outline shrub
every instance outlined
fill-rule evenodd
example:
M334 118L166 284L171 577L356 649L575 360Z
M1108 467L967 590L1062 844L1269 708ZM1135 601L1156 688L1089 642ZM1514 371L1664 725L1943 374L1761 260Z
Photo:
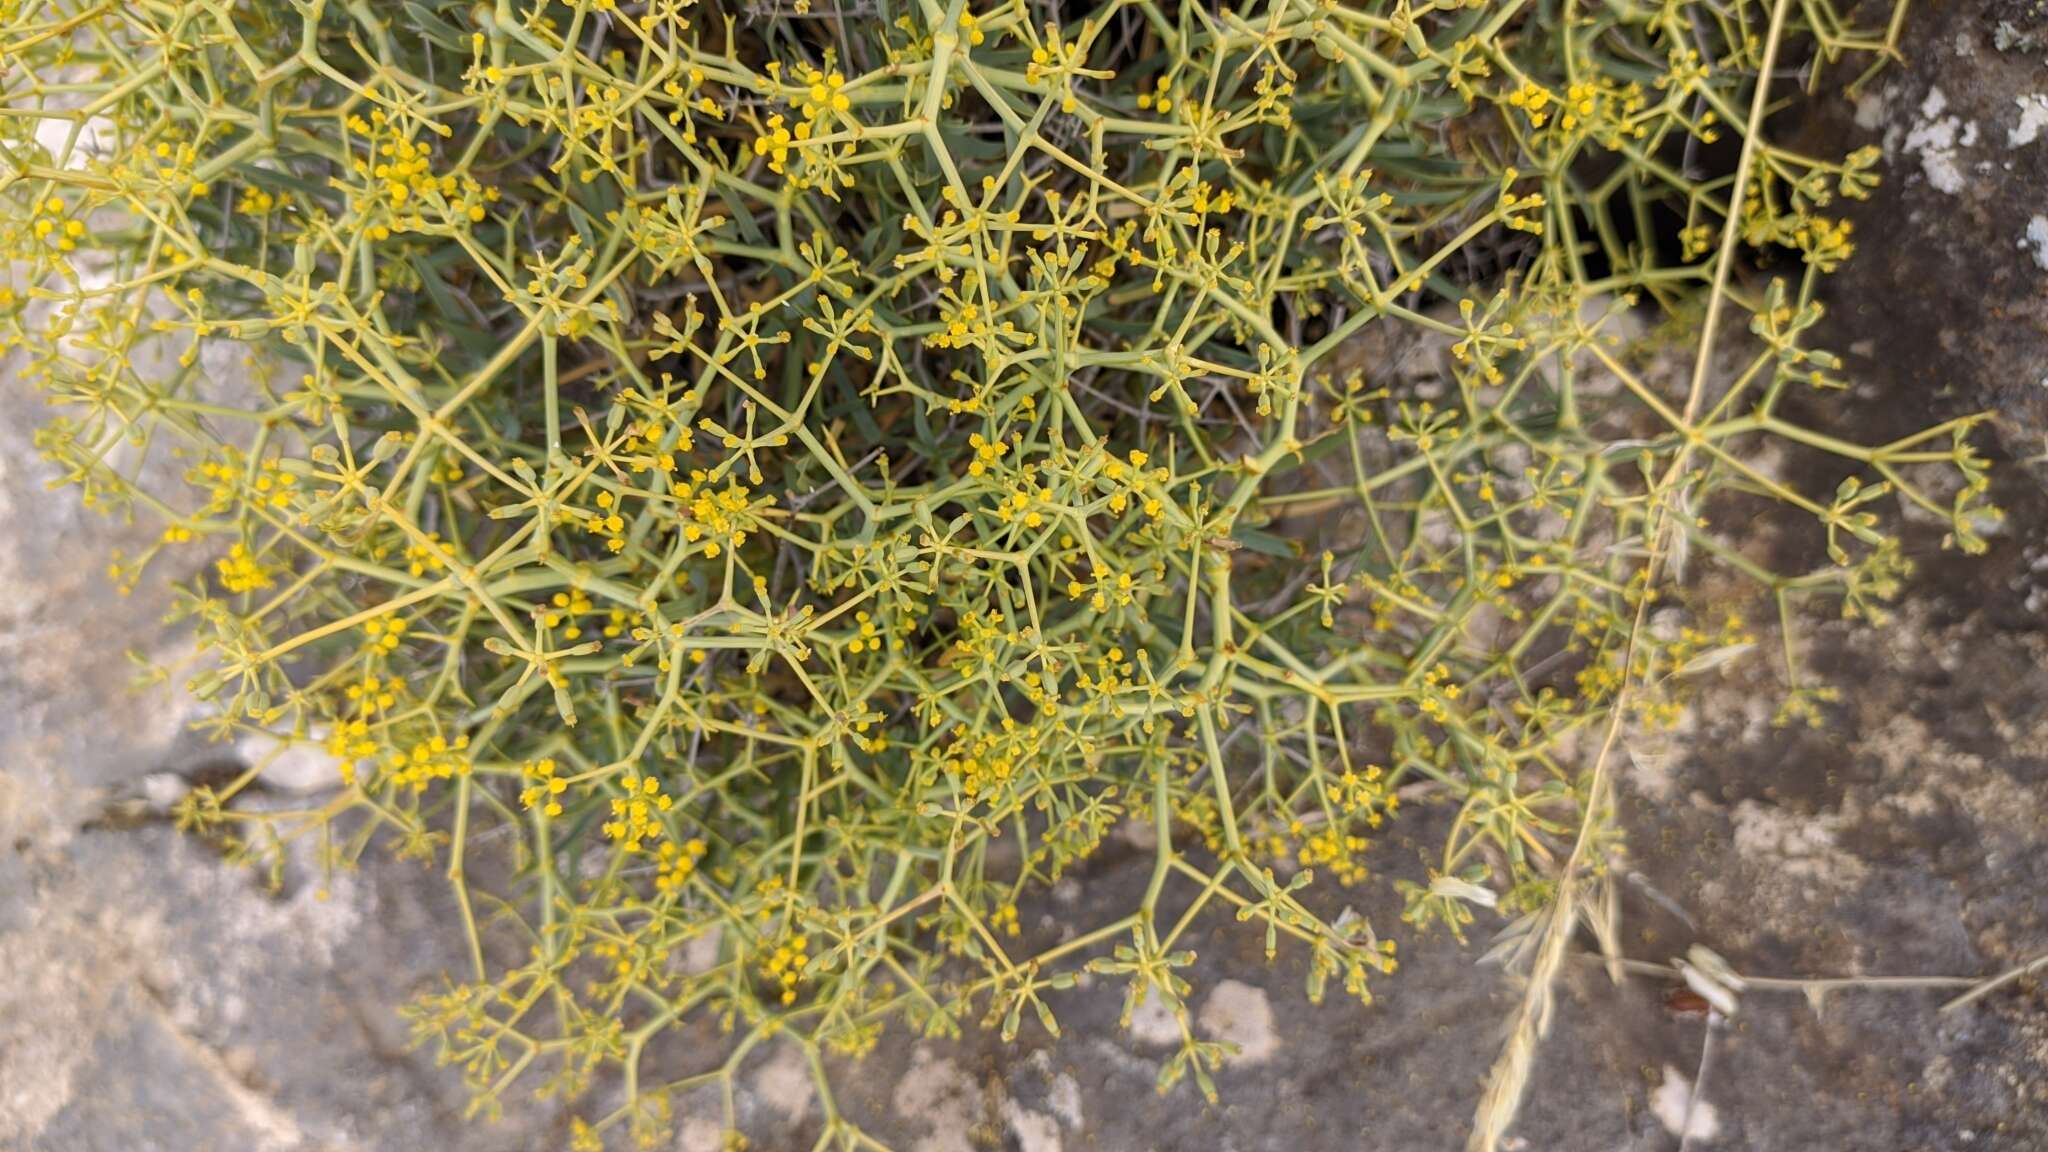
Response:
M1224 913L1307 957L1308 995L1370 999L1395 942L1317 892L1370 882L1375 831L1416 800L1455 812L1439 863L1404 891L1409 921L1461 933L1480 907L1520 916L1541 976L1603 884L1613 748L1635 728L1673 722L1686 678L1747 656L1755 637L1724 605L1666 603L1666 575L1689 561L1747 576L1785 618L1816 598L1873 615L1907 568L1885 511L1924 506L1972 548L1985 480L1964 419L1879 447L1848 443L1806 418L1843 365L1810 342L1820 282L1853 244L1834 205L1873 186L1876 150L1812 157L1769 141L1757 76L1802 60L1817 88L1891 53L1898 22L1802 2L1101 4L691 3L687 1L7 0L3 337L58 408L39 441L93 507L162 521L162 544L112 564L129 588L165 550L205 548L211 564L177 601L200 641L185 677L220 735L321 743L339 766L333 789L298 809L246 802L267 763L183 801L179 818L279 876L294 842L331 870L381 844L446 869L472 964L409 1013L489 1106L507 1093L623 1075L621 1105L579 1127L579 1147L621 1132L658 1140L672 1091L725 1075L643 1060L664 1029L715 1018L741 1051L779 1034L820 1056L867 1052L885 1029L1056 1028L1061 991L1091 971L1172 1008L1184 1041L1159 1080L1210 1083L1221 1049L1189 1028L1183 933L1199 914ZM1152 878L1137 908L1097 907L1054 939L1024 928L1018 905L1079 866L1125 821L1150 830ZM1715 532L1704 511L1763 502L1816 525L1828 563L1779 575ZM1839 459L1833 495L1802 491L1755 462L1773 446ZM1818 720L1827 690L1801 675L1787 631L1785 720ZM1522 1078L1510 1049L1482 1135L1503 1123ZM828 1144L865 1141L825 1094ZM254 371L231 373L214 349L245 349Z

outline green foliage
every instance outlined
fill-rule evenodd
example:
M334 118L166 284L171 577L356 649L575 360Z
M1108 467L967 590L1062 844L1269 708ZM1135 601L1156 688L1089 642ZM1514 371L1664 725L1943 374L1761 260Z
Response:
M1884 518L1904 501L1930 508L1971 548L1985 479L1961 420L1885 446L1852 445L1796 419L1796 394L1841 386L1839 359L1808 344L1820 280L1852 246L1832 203L1868 192L1877 155L1806 156L1769 142L1749 101L1774 52L1802 52L1816 88L1890 52L1898 20L1861 30L1827 3L1271 2L946 5L873 0L733 9L683 1L7 0L0 118L10 279L0 291L0 335L58 408L39 443L94 506L162 521L163 544L112 567L126 587L166 550L206 548L212 567L179 600L201 643L187 676L225 739L260 732L323 745L344 767L331 793L290 812L240 802L263 768L189 799L181 817L277 868L295 840L333 869L382 844L445 868L460 904L473 967L410 1014L487 1103L540 1085L577 1094L602 1070L623 1072L626 1102L578 1132L656 1140L675 1089L728 1077L740 1054L781 1035L820 1055L866 1052L886 1027L1056 1029L1061 991L1090 971L1173 1008L1186 1042L1160 1079L1210 1081L1221 1052L1189 1029L1182 935L1200 913L1221 909L1365 1002L1394 945L1319 893L1370 881L1369 842L1408 801L1456 812L1439 867L1407 891L1409 921L1461 931L1478 909L1545 910L1606 835L1600 771L1617 730L1675 720L1685 679L1744 657L1754 640L1740 619L1658 603L1661 566L1712 565L1746 576L1786 617L1815 597L1873 614L1906 566ZM1045 935L1021 924L1017 906L1081 864L1124 822L1149 829L1155 865L1143 901ZM1703 509L1759 498L1811 521L1829 566L1778 575L1712 532ZM706 1072L642 1060L662 1032L702 1018L731 1033L734 1060ZM1852 476L1832 498L1794 490L1758 462L1766 450L1833 455ZM1820 715L1787 633L1788 717ZM1781 270L1765 283L1730 275L1738 247ZM825 1095L828 1143L868 1143ZM1700 168L1724 133L1747 178Z

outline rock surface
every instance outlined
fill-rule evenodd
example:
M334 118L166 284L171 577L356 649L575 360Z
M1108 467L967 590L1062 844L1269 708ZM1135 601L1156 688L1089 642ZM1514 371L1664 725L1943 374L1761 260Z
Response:
M1840 346L1878 399L1928 398L1954 411L1995 410L2015 455L2036 455L2048 448L2048 225L2048 23L2048 7L2028 0L1972 0L1914 8L1908 27L1905 62L1878 75L1854 103L1819 107L1795 133L1793 142L1838 152L1842 140L1880 145L1886 154L1885 183L1872 200L1849 212L1856 226L1857 253L1830 282L1837 325L1854 339ZM1917 402L1898 406L1915 415Z
M1660 962L1699 942L1750 974L1988 974L2048 948L2048 506L2032 456L2048 441L2048 20L2027 3L1982 0L1915 12L1907 64L1883 75L1857 108L1807 122L1801 134L1883 142L1892 179L1855 213L1862 250L1835 284L1830 336L1863 384L1850 421L1868 437L1986 405L1999 411L2006 455L1998 495L2013 515L1987 558L1967 561L1939 552L1932 529L1910 547L1921 566L1898 618L1883 631L1812 622L1800 639L1816 671L1849 689L1825 730L1771 728L1765 669L1739 666L1707 691L1663 755L1643 755L1621 791L1634 860L1623 915L1629 954ZM45 488L22 420L0 435L0 852L0 1149L36 1152L564 1149L568 1117L538 1102L490 1123L466 1123L457 1079L408 1047L395 1007L459 960L440 879L413 866L383 862L330 882L295 875L276 896L155 816L216 755L183 733L188 708L173 691L131 692L125 649L177 650L159 580L119 598L100 575L107 549L143 541ZM1378 982L1376 1005L1306 1004L1299 956L1266 962L1259 933L1222 920L1193 931L1196 1028L1241 1049L1217 1076L1222 1104L1152 1091L1163 1055L1153 1019L1119 1032L1120 988L1098 981L1061 1001L1064 1036L919 1044L895 1035L863 1066L839 1069L838 1105L879 1137L920 1152L1192 1149L1238 1151L1459 1148L1514 994L1471 946L1403 934L1402 971ZM1714 1035L1653 980L1611 985L1595 966L1570 968L1512 1148L1582 1150L1731 1149L1971 1150L2048 1148L2048 991L2027 981L1965 1010L1938 1014L1942 991L1841 990L1820 1001L1756 990ZM808 1148L822 1120L803 1062L770 1046L742 1066L736 1103L756 1149ZM1446 814L1417 810L1375 850L1381 877L1347 895L1380 925L1399 916L1386 878L1417 875ZM1133 903L1150 866L1141 850L1118 841L1066 897ZM715 1106L679 1108L676 1149L710 1152L722 1141ZM1074 905L1056 897L1022 911L1027 930L1056 935ZM29 413L35 402L5 382L0 408Z

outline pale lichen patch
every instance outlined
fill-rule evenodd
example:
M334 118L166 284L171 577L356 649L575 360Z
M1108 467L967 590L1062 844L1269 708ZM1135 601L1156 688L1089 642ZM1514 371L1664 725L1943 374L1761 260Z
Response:
M1668 1133L1698 1145L1711 1141L1719 1134L1720 1124L1714 1107L1703 1099L1695 1099L1690 1081L1674 1067L1666 1064L1663 1069L1663 1080L1651 1096L1651 1109Z
M1270 1060L1279 1050L1280 1042L1268 996L1263 989L1235 980L1222 980L1210 991L1198 1015L1197 1025L1211 1038L1233 1044L1239 1049L1230 1059L1231 1064L1256 1065Z

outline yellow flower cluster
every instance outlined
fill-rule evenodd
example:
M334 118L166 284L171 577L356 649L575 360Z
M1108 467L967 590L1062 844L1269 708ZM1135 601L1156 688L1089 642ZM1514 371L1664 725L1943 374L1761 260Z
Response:
M698 863L709 851L705 841L700 838L692 838L679 845L671 840L664 841L657 850L658 870L655 887L661 894L672 896L679 894L696 870Z
M611 819L603 824L603 830L607 837L617 842L622 850L629 853L641 851L642 842L661 838L666 830L661 817L673 807L673 797L663 793L659 780L654 777L628 773L620 779L621 795L610 800Z
M718 558L725 548L742 548L755 524L755 505L748 486L728 477L721 488L705 470L693 470L687 483L676 486L675 499L683 507L682 534L685 540L701 544L701 552L707 558Z
M433 172L433 144L418 140L415 134L423 128L446 137L450 130L426 120L399 125L380 108L373 108L367 118L352 114L345 123L364 153L351 160L350 167L358 182L353 184L336 179L334 186L352 196L352 208L373 239L435 227L467 226L482 222L501 193L466 173Z
M388 654L398 649L408 628L406 620L400 616L394 614L366 621L362 628L368 640L368 648L377 653Z
M466 753L469 745L468 735L458 735L452 740L440 735L435 735L414 742L408 747L393 751L386 759L386 777L393 786L416 794L422 792L432 783L469 775L473 765Z
M519 796L522 807L529 810L540 809L547 817L558 817L564 812L560 797L567 791L568 780L558 774L558 767L554 758L543 758L521 766L521 775L528 782L522 789Z
M780 1002L785 1005L793 1004L797 998L799 985L811 963L811 958L808 954L808 937L800 933L791 935L769 951L759 964L762 977L778 990Z
M216 560L216 567L222 587L231 594L239 594L272 588L274 584L273 570L256 556L246 543L236 542L227 555Z

